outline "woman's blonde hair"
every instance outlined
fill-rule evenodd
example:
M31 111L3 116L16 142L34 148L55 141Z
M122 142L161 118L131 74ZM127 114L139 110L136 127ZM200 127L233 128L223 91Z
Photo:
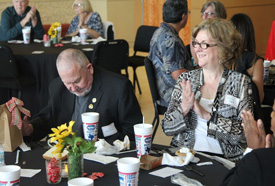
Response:
M207 31L209 35L214 41L217 45L218 49L218 56L221 64L223 64L225 68L227 68L231 69L233 65L234 64L241 53L242 45L242 39L240 34L229 21L219 18L214 18L212 19L207 19L202 22L193 29L192 34L192 40L194 41L199 31L203 30L207 30Z
M93 11L92 6L89 0L82 0L83 7L85 12L89 13ZM77 0L75 0L72 6L73 9L74 7L74 6Z

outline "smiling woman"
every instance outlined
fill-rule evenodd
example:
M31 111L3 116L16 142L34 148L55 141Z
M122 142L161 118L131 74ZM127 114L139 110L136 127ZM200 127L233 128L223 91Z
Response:
M101 36L103 36L103 26L100 15L96 12L94 12L90 3L89 0L75 0L72 6L76 14L76 15L72 21L65 37L70 37L74 36L79 35L79 30L82 28L86 28L88 33L88 35L87 33L88 38L97 38Z
M240 52L241 36L235 29L230 22L223 19L207 19L193 29L192 36L192 43L201 68L193 71L182 73L179 77L173 92L171 100L167 110L161 123L164 133L170 136L174 136L171 143L172 146L185 146L194 150L212 153L222 156L233 161L237 161L243 156L243 149L247 146L241 126L242 119L240 115L244 109L251 111L253 106L252 101L251 88L250 79L246 76L236 72L229 70L232 64L237 58Z

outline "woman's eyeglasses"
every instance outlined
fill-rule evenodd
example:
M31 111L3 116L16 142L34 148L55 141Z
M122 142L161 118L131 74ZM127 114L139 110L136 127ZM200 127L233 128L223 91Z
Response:
M192 41L192 46L195 48L197 48L198 45L201 47L199 48L206 49L209 47L213 47L218 45L216 44L211 44L205 43L201 43L194 41Z
M78 3L73 5L75 6L73 7L79 7L83 5L82 3Z
M215 13L209 12L201 12L201 16L206 15L208 16L215 15Z

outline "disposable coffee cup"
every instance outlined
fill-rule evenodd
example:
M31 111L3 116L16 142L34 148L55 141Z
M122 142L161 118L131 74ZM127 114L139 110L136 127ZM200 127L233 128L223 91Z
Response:
M95 112L86 112L81 115L82 119L83 125L84 138L89 141L97 141L98 131L98 125L99 117L99 113Z
M269 68L271 64L271 62L267 59L268 60L264 60L264 80L267 80L269 76Z
M145 154L149 154L151 148L152 136L153 129L151 124L136 124L135 126L134 124L134 129L136 145L137 155L139 157Z
M79 185L84 186L94 186L94 181L92 179L85 177L77 177L79 178L75 178L68 181L68 186L81 186Z
M0 167L0 185L2 185L2 184L7 186L12 185L19 185L20 183L20 179L21 167L16 165L8 165Z
M24 44L29 44L30 43L30 39L31 27L27 26L23 28L22 31L23 36Z
M82 28L79 30L81 43L86 43L87 37L87 29L86 28Z
M138 186L139 169L140 165L140 161L138 158L130 157L124 157L126 158L121 158L118 160L117 161L117 165L118 169L120 186Z

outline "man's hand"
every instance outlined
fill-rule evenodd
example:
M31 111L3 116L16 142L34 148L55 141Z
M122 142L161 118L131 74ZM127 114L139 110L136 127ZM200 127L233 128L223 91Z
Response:
M260 119L256 122L251 112L249 111L243 111L243 112L241 115L242 119L243 117L243 122L242 124L247 142L248 147L254 149L261 148L265 148L266 146L266 137L267 137L264 129L264 125L261 119ZM270 141L267 145L267 146L271 146L272 143L270 139L269 141Z
M33 5L27 14L26 14L25 18L20 21L22 22L20 22L22 27L25 27L27 23L31 20L32 20L32 22L33 28L37 23L36 13L36 9Z
M32 124L28 124L27 120L27 116L26 115L23 119L22 124L22 135L25 136L30 136L33 132L33 128Z
M272 134L268 134L266 137L266 143L265 148L274 148L275 146L275 139L273 135Z

